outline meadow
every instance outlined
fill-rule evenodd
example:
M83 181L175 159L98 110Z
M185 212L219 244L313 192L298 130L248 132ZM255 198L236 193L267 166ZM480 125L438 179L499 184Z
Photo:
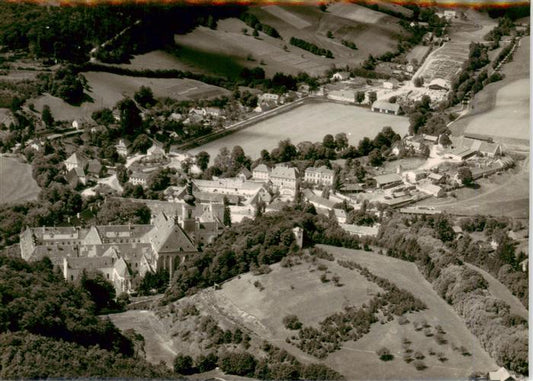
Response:
M213 160L223 146L232 149L234 145L239 145L244 149L245 153L253 158L258 158L262 149L271 150L276 147L279 141L288 138L295 145L303 141L309 141L314 142L321 141L326 134L346 133L350 144L356 145L364 137L374 138L384 126L391 126L395 132L403 136L407 133L409 122L405 117L388 115L372 112L367 108L331 103L319 103L304 105L290 111L260 122L252 126L206 144L190 150L191 153L195 154L201 151L207 151Z
M36 200L40 191L39 187L32 176L32 169L30 165L19 161L15 158L4 157L0 157L0 203L21 202L23 201Z

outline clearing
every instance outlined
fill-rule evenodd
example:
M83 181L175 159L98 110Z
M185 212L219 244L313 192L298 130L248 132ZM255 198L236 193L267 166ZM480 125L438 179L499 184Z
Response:
M326 134L346 133L350 144L356 145L364 137L374 138L384 126L391 126L393 130L402 136L408 132L409 120L404 117L372 112L368 108L326 102L324 103L308 104L278 115L236 132L206 144L190 150L191 153L195 154L201 151L207 151L213 160L222 147L227 147L231 150L235 145L239 145L244 149L245 153L254 159L259 157L261 149L271 150L276 147L279 141L288 138L295 145L303 141L309 141L314 142L321 141Z
M32 176L32 169L31 165L22 162L15 158L0 156L0 203L22 202L25 201L36 200L40 190L40 188Z

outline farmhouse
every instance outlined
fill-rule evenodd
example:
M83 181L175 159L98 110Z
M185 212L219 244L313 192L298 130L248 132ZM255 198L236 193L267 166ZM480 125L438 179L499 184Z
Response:
M69 171L76 168L83 169L84 169L88 162L87 158L81 154L74 152L64 163L66 167L67 171Z
M341 187L340 192L340 193L345 194L352 194L364 192L364 188L359 184L345 184Z
M333 74L333 77L332 75L331 80L336 81L341 81L348 80L350 77L350 73L346 71L341 71Z
M377 100L372 104L371 109L374 112L378 112L388 114L398 115L401 111L401 109L400 105L395 103L391 103L387 101L381 100Z
M435 215L440 214L443 212L435 209L431 209L427 207L406 207L404 208L399 209L399 212L403 214L416 215Z
M315 184L320 184L324 185L329 186L333 185L334 175L334 171L330 169L329 170L326 166L322 166L318 168L310 167L305 170L304 181Z
M433 144L433 145L438 143L438 141L439 137L434 135L424 134L422 134L423 141L428 144Z
M428 175L428 179L434 184L439 184L444 182L446 178L444 174L437 173L433 173L433 172Z
M391 78L383 82L383 88L388 89L396 89L398 86L400 82L395 78L391 77Z
M263 93L265 94L261 94L258 98L258 103L269 102L273 102L277 104L279 100L280 96L278 94L270 93Z
M376 176L375 175L374 179L376 182L376 186L379 188L389 188L398 185L403 184L403 182L402 177L398 174L392 173L394 174L388 174Z
M255 180L259 180L268 181L270 178L270 173L271 171L269 167L268 167L264 164L260 164L254 168L252 172L252 178Z
M444 196L445 192L444 191L440 186L432 184L433 183L427 182L422 182L417 185L417 189L422 192L431 195L435 197L440 197Z
M154 144L147 150L147 153L150 157L155 158L161 158L165 157L165 151L160 147L156 144Z
M194 196L188 187L189 191L187 201L176 205L176 212L173 216L161 213L155 216L150 224L142 225L121 225L78 227L49 227L27 228L20 234L20 246L22 258L28 261L36 261L48 256L54 265L60 267L67 280L73 281L77 279L84 269L101 271L114 285L117 293L132 291L135 278L141 277L147 272L165 269L171 271L186 257L197 253L197 244L209 242L221 232L222 224L210 205L196 205Z
M327 95L328 99L330 99L338 101L351 103L355 103L355 99L356 95L354 91L352 90L336 90L332 91L329 91Z
M193 183L200 192L209 193L238 196L247 199L253 198L257 201L261 200L267 203L271 202L271 197L266 188L266 184L263 182L257 182L247 181L241 177L235 178L224 178L213 180L193 180Z
M503 152L500 144L469 138L462 136L457 137L451 136L450 139L452 143L445 152L455 158L460 158L463 160L478 152L485 156L492 157L501 156Z
M223 109L222 109L218 107L207 107L206 110L207 115L208 115L215 118L222 117L224 112Z

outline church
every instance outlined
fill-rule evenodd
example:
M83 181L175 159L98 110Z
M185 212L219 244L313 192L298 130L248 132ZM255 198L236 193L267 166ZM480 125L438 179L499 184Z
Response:
M134 291L146 273L163 269L169 271L171 276L173 271L186 257L197 253L200 247L210 243L222 232L224 207L222 203L197 203L192 191L192 183L188 184L186 195L181 203L173 203L174 214L161 211L154 215L150 224L142 225L105 225L85 227L49 227L27 228L20 234L20 246L22 258L28 261L35 261L47 257L60 268L66 280L75 281L84 271L99 271L114 285L117 293Z

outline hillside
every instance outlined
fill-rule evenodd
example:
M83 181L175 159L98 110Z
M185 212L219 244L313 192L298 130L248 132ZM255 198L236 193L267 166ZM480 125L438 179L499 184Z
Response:
M159 359L165 357L164 353L185 353L195 357L211 347L200 327L207 317L216 317L219 326L227 330L239 329L251 336L249 352L261 357L260 343L265 340L281 348L303 363L319 362L327 365L349 379L372 379L397 377L405 379L424 378L451 378L466 377L473 372L494 368L495 364L458 316L433 290L418 271L414 264L369 252L321 246L334 257L323 253L320 257L305 255L271 266L272 271L264 275L243 274L223 284L220 289L210 288L161 308L155 312L132 311L110 317L122 329L132 328L145 336L147 347L159 352L146 355ZM359 326L364 320L361 314L351 331L359 340L342 340L340 349L329 349L330 353L319 359L311 341L306 344L299 338L316 328L330 326L327 322L334 316L341 316L364 305L373 304L372 299L386 299L384 289L352 267L346 267L350 260L365 267L373 274L386 278L400 288L413 293L428 307L424 310L388 317L387 313L377 312L378 321L371 324L368 333ZM304 327L298 331L286 329L282 320L288 315L295 315ZM394 357L392 361L382 362L376 352L382 347L388 348ZM410 356L421 356L426 369L417 370ZM154 335L154 327L166 326L166 336ZM437 343L436 337L444 337L443 342ZM387 309L396 305L392 299ZM184 311L197 311L188 316ZM327 341L322 340L320 346L327 345ZM463 355L464 347L469 354ZM403 356L411 359L408 363Z
M218 22L216 30L200 26L190 33L182 35L175 35L177 68L231 76L237 75L243 67L253 67L261 65L268 77L277 72L295 74L301 71L305 71L312 75L321 75L334 64L339 67L352 66L364 61L371 54L377 56L396 49L397 37L402 31L397 18L380 13L355 4L335 3L325 12L314 6L301 6L295 7L274 5L263 7L252 7L249 12L258 18L260 22L276 29L282 38L272 38L261 31L257 37L252 36L253 28L236 18L225 19ZM316 55L291 45L289 41L292 37L296 37L332 51L334 58L331 59ZM342 40L354 42L359 50L353 50L343 45ZM327 38L328 32L332 33L333 38ZM245 28L247 33L242 33Z

